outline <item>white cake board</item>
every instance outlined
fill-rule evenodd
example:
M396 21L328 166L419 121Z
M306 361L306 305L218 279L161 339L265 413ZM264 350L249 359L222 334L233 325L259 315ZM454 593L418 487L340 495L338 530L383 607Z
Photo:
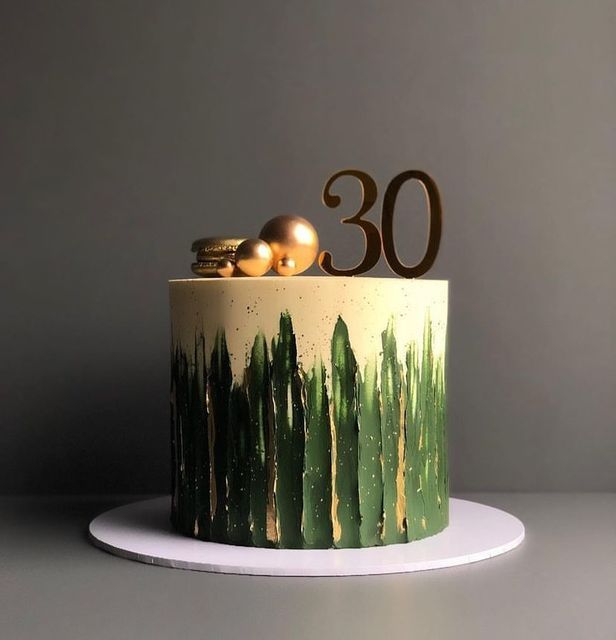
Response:
M383 574L410 572L456 566L490 558L511 550L522 542L525 532L522 522L508 513L485 505L458 499L450 499L450 525L441 533L423 540L410 543L359 549L296 550L243 547L201 541L182 536L173 531L169 523L170 503L169 496L138 502L110 510L94 519L89 526L90 537L95 545L115 555L145 563L183 569L223 573L277 576L341 576Z

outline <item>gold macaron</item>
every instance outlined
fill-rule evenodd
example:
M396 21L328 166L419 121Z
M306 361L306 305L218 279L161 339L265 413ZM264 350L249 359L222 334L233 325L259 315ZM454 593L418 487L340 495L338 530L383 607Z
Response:
M235 268L235 253L238 246L245 240L243 238L207 237L195 240L192 244L191 249L196 255L196 261L191 266L193 273L200 277L228 277L234 274Z

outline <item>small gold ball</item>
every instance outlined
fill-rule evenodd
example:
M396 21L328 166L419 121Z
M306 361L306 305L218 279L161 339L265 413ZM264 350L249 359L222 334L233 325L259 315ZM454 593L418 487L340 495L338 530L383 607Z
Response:
M263 275L271 269L273 262L273 255L272 250L269 245L265 241L258 239L247 239L240 244L237 249L235 255L235 261L237 266L243 274L254 277L258 277Z
M235 267L234 263L230 259L224 258L219 260L216 266L216 270L217 274L221 277L232 277Z
M281 258L276 265L276 270L279 275L284 276L290 276L298 274L296 263L294 259L290 257L286 256Z
M283 215L274 218L267 222L258 237L268 243L273 253L273 262L274 268L280 275L284 275L280 269L288 272L288 263L282 264L286 260L292 260L294 264L294 272L285 275L296 275L306 270L313 264L318 252L318 236L316 230L310 222L300 216Z

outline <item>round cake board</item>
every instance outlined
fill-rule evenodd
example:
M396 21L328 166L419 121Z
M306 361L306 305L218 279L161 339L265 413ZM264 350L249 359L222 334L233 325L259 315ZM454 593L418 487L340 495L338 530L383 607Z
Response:
M451 498L450 503L450 524L442 533L411 543L356 549L300 550L244 547L200 541L180 535L171 528L169 520L170 497L162 497L142 501L113 509L98 516L90 524L89 531L92 542L97 546L115 555L145 563L174 568L223 573L276 576L348 576L398 573L420 571L461 565L487 559L514 549L523 541L525 531L522 521L504 511L474 502Z

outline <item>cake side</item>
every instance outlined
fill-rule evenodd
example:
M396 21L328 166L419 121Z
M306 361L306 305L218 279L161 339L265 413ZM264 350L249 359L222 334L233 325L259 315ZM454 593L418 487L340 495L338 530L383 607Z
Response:
M411 541L439 532L448 524L448 483L445 414L445 358L447 311L447 281L358 278L295 277L283 278L184 280L170 282L172 333L172 380L171 389L173 492L172 520L178 531L198 538L236 544L298 548L360 547Z

